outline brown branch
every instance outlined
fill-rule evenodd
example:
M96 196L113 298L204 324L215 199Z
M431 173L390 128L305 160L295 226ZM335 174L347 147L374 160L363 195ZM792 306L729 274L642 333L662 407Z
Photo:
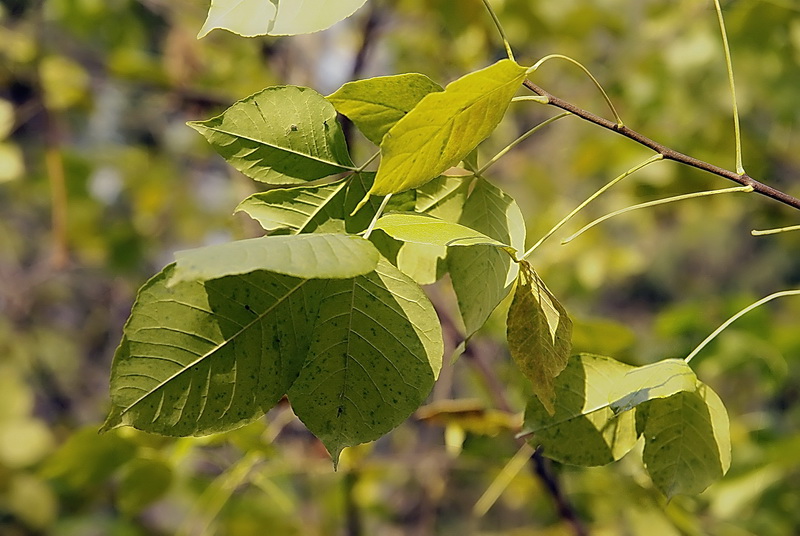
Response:
M644 146L662 155L665 159L675 161L722 177L743 185L752 187L755 192L800 210L800 199L792 196L758 181L746 174L740 174L681 153L663 145L629 128L599 116L551 94L526 78L523 85L537 95L547 98L550 105L569 112L589 122L615 132Z

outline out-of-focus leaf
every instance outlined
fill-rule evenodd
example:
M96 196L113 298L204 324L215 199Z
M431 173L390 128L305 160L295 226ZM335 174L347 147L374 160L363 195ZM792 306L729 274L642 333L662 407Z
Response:
M419 101L429 93L443 91L441 87L426 76L418 73L408 73L399 75L376 77L347 83L327 98L341 114L349 118L369 140L379 146L385 133L417 105Z
M418 419L447 427L456 426L465 431L480 435L495 436L503 432L515 432L519 430L521 425L521 416L502 411L486 408L485 404L478 400L468 399L460 400L440 400L422 407L414 414Z
M136 445L113 431L99 436L95 427L82 429L72 434L67 440L45 463L42 469L43 476L74 490L90 490L96 488L123 464L134 457L137 449Z
M554 402L556 398L555 379L567 365L571 349L572 322L563 307L532 268L527 261L521 261L515 294L508 313L507 322L507 335L509 352L519 368L530 381L534 392L550 415L554 415L555 411Z
M125 466L119 485L116 498L120 510L128 516L133 516L139 513L145 508L160 498L166 493L172 482L173 476L172 468L163 461L155 459L141 458L132 461Z

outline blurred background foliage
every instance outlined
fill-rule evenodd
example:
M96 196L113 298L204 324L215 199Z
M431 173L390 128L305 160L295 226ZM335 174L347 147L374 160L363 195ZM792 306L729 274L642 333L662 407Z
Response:
M137 288L179 249L255 235L258 226L231 211L258 186L228 167L184 122L208 117L269 84L305 84L327 95L350 78L419 71L443 84L505 55L480 1L372 0L354 16L323 33L295 37L245 39L220 31L196 41L208 4L200 0L1 0L0 13L0 535L40 535L485 534L578 534L535 471L510 472L506 465L519 447L514 441L528 389L505 354L502 309L452 367L447 365L426 409L377 443L348 450L335 474L326 453L282 403L259 422L223 436L174 440L127 430L96 434L108 406L108 369ZM533 263L576 320L575 348L638 364L685 355L724 319L761 296L799 284L798 233L756 238L749 229L797 224L797 214L767 199L743 194L695 200L622 216L561 247L557 240L592 218L633 203L727 184L721 179L670 163L658 163L625 180L581 214L573 226L537 251ZM678 497L667 504L653 489L635 455L601 469L553 468L584 529L596 535L786 535L800 532L800 299L786 299L757 310L736 323L693 361L701 379L717 389L732 415L733 465L727 477L698 497ZM550 52L567 54L587 65L606 87L628 125L678 150L732 169L734 164L732 120L723 53L712 2L639 0L494 0L519 61L529 65ZM800 3L795 0L723 0L730 35L742 123L745 167L752 176L800 196ZM601 185L650 155L641 146L567 117L527 141L492 169L492 178L516 197L527 218L529 236L534 240ZM542 87L583 107L607 113L595 89L576 68L554 59L533 75ZM533 103L519 103L480 152L483 160L553 112ZM429 289L446 319L452 297L445 282ZM355 132L350 146L358 162L374 149ZM489 487L499 475L509 481L506 488ZM450 348L458 341L447 324Z

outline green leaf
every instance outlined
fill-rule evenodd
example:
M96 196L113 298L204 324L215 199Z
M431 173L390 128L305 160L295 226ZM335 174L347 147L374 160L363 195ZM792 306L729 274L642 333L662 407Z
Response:
M345 447L377 439L408 417L426 398L441 367L443 348L441 329L435 310L418 285L382 258L375 272L349 280L328 280L318 315L306 364L289 392L290 401L296 414L316 436L322 440L336 462L341 451Z
M554 403L556 399L555 379L567 365L571 349L572 322L563 307L532 268L527 261L521 261L515 294L507 316L507 335L509 351L514 361L526 377L531 381L534 393L551 416L555 413Z
M376 222L375 229L381 229L394 238L402 241L435 246L466 246L487 245L502 248L513 254L515 250L508 245L493 239L479 232L459 224L445 221L428 215L415 213L391 213L382 217Z
M585 466L603 465L619 459L631 449L637 440L634 411L616 414L609 408L608 393L632 367L611 358L586 354L570 357L567 366L555 380L556 397L554 415L548 412L537 397L531 397L526 408L524 430L533 433L531 443L541 445L546 456L564 463Z
M139 458L126 465L120 480L116 496L118 508L127 516L133 516L138 514L145 508L160 498L168 491L173 479L173 472L171 467L163 461L155 459Z
M380 256L377 249L369 241L354 235L322 233L284 236L268 236L231 242L176 252L176 268L169 284L193 280L204 281L231 275L244 274L258 270L264 270L306 279L350 278L373 271Z
M716 393L702 382L698 382L697 389L692 392L680 392L667 398L656 399L646 403L647 415L644 424L645 443L643 460L655 486L670 498L678 494L698 494L726 473L730 465L730 440L729 423L726 409Z
M470 336L482 326L491 313L509 292L516 279L519 268L508 253L492 246L477 246L469 248L451 248L447 255L447 265L466 330L466 335ZM513 198L481 177L477 180L474 188L464 205L460 224L482 233L519 251L524 250L525 236L525 224L521 213Z
M103 429L128 425L145 431L174 436L202 435L234 429L263 415L286 393L302 367L308 348L308 336L315 313L313 305L318 298L320 283L262 271L200 283L188 281L167 287L175 268L171 264L142 287L123 331L123 339L114 357L111 379L112 410Z
M665 398L682 391L694 392L697 387L697 376L685 361L681 359L667 359L648 365L632 369L614 386L609 395L612 410L618 413L629 410L644 402L657 398Z
M205 137L220 155L238 170L252 178L266 183L284 185L306 182L351 169L352 165L341 128L336 119L336 110L319 93L307 88L292 86L278 86L265 89L234 104L219 116L203 121L187 123Z
M332 2L325 0L304 0L300 2L291 0L212 0L207 19L197 37L202 38L215 28L225 29L242 36L249 37L264 35L292 35L310 33L326 29L341 20L350 16L364 4L366 0L339 0Z
M83 491L100 488L105 481L124 464L135 458L137 454L137 447L130 439L122 437L119 433L113 432L101 435L97 433L96 425L74 431L57 451L49 456L41 468L41 472L44 477L58 483L60 487L65 487L70 490Z
M341 114L349 118L369 140L379 146L387 131L417 105L421 99L430 93L443 91L442 87L426 76L418 73L407 73L398 75L378 77L362 80L348 82L327 98Z
M487 68L469 74L449 84L444 91L431 93L426 96L388 131L381 142L381 160L375 181L370 193L378 196L400 192L423 185L463 159L496 128L503 117L510 102L525 77L526 69L510 60L504 59Z

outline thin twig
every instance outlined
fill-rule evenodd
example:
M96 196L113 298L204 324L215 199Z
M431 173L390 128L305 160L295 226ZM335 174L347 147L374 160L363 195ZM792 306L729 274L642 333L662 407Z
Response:
M569 112L589 122L619 134L662 155L664 159L670 160L714 174L745 186L751 186L755 192L800 210L800 199L755 180L747 174L741 174L709 163L681 153L651 139L625 126L621 126L553 95L531 81L526 79L522 84L537 95L548 98L548 105L556 107Z

